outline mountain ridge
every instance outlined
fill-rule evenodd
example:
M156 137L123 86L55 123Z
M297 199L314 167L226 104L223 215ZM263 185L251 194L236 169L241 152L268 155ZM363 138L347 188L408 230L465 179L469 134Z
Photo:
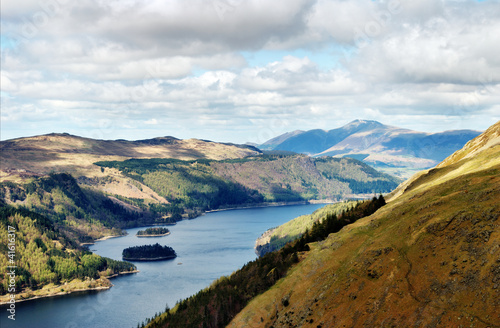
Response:
M320 156L351 157L358 159L384 172L405 178L409 177L420 170L435 166L446 157L463 146L466 142L480 134L480 131L468 130L451 130L435 133L421 132L383 124L379 122L370 120L355 120L339 128L328 130L315 129L294 134L286 134L276 137L258 147L264 150L285 150L303 153L316 157Z
M310 244L311 250L297 266L277 284L251 301L232 321L227 327L251 326L258 323L262 327L281 327L285 326L304 327L315 326L319 327L410 326L449 327L453 326L498 327L500 299L499 295L500 269L498 259L500 255L500 205L500 121L433 169L422 172L401 186L402 190L391 198L389 203L373 214L345 227L322 241Z
M217 160L255 156L263 153L253 146L220 143L196 139L188 139L184 140L169 136L142 140L130 141L121 139L115 140L107 140L95 139L71 135L67 133L51 133L43 135L0 141L0 151L2 155L2 161L0 169L0 181L8 180L19 181L31 176L38 176L54 172L68 172L76 175L95 176L100 176L99 168L92 163L105 160L124 160L132 158L173 158L186 160L197 159L213 159Z
M297 241L248 264L228 277L222 277L195 296L181 302L171 310L148 321L148 327L177 327L180 323L190 322L193 327L458 327L498 327L500 300L500 203L500 123L470 142L465 152L472 155L420 173L402 185L399 193L392 196L387 205L382 196L355 206L353 212L345 211L338 218L331 212L312 226L310 231ZM227 306L229 298L238 301L233 307ZM249 292L255 296L248 301Z

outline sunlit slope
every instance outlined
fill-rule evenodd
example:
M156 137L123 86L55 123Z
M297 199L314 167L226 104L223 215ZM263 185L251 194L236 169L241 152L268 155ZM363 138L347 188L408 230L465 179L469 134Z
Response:
M195 139L182 140L172 137L163 137L151 139L134 141L120 140L102 140L80 137L67 134L54 134L14 139L0 142L0 149L2 157L0 180L14 180L24 177L55 172L67 172L75 175L100 176L99 168L93 165L94 162L106 160L125 160L131 158L149 158L204 159L216 159L241 158L257 155L261 153L254 147L219 143Z
M398 197L374 214L351 225L324 241L311 245L312 250L287 276L268 291L256 298L234 318L229 327L393 327L471 327L498 327L500 302L500 166L499 123L468 144L470 156L459 156L414 179Z
M500 120L488 129L482 134L468 142L464 147L451 155L433 169L422 171L418 173L403 183L392 193L392 197L389 200L397 198L404 192L411 189L425 189L443 182L460 176L465 174L487 169L498 164L498 147L500 144ZM473 158L479 154L481 158Z
M304 234L305 230L311 230L313 224L323 219L328 214L340 215L344 211L353 207L359 202L355 201L346 201L327 205L315 211L311 214L300 216L281 225L270 229L261 235L257 240L255 244L256 255L261 256L266 253L279 249L289 242L297 239Z

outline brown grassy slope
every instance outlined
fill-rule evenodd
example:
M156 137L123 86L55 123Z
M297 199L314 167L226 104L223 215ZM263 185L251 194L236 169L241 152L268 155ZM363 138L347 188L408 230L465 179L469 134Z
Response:
M100 168L94 165L94 162L106 160L123 160L131 158L162 158L195 159L199 158L216 159L240 158L259 154L258 151L243 146L224 144L194 139L182 140L171 137L167 137L136 141L116 140L99 140L80 137L67 134L50 134L39 136L15 139L0 142L1 164L0 180L18 180L26 176L41 175L51 172L67 172L77 176L81 175L90 176L100 176Z
M461 160L466 158L470 158L479 153L487 149L500 144L500 121L498 121L489 128L482 134L470 141L461 149L457 151L441 162L437 167L444 167L456 163Z
M494 150L492 150L495 146L500 144L500 120L483 133L470 141L461 149L452 154L435 167L438 168L443 168L466 158L472 158L474 155L483 151L488 151L492 153L493 157L495 156ZM389 201L398 197L411 185L415 186L414 182L418 180L418 184L422 184L426 180L431 180L435 185L441 181L433 181L429 178L433 174L427 175L435 170L430 169L418 172L410 178L402 183L396 190L386 197ZM484 161L464 161L463 163L468 165L463 165L461 170L449 170L452 175L444 177L443 181L458 176L464 172L472 172L478 170L486 169L488 166L495 165L495 160L486 160ZM423 176L428 176L424 179L419 179Z
M325 241L313 244L310 252L285 278L268 291L256 298L234 318L229 327L458 327L498 327L500 322L500 179L500 147L497 134L500 124L475 140L478 144L486 141L487 147L479 147L471 141L470 149L480 149L472 156L459 158L418 177L405 187L405 191L373 215L357 222L332 235Z

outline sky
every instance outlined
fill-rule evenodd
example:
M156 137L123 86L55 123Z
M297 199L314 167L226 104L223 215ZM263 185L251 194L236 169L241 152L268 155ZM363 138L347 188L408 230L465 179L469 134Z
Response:
M164 136L174 136L181 139L196 138L223 142L260 143L289 131L316 129L334 129L357 119L376 120L385 124L427 132L461 129L484 130L500 118L500 0L350 0L162 0L139 1L135 0L1 0L1 140L57 132L63 132L91 138L136 140Z

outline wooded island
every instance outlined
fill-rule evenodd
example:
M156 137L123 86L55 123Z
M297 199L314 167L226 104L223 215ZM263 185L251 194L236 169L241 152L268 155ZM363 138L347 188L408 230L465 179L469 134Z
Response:
M177 256L175 252L171 247L167 246L163 246L157 243L153 245L135 246L127 248L123 250L122 255L123 259L129 261L153 261L173 259Z
M153 228L148 228L144 230L139 230L136 234L137 237L156 237L169 235L170 233L169 229L162 227L155 227Z

